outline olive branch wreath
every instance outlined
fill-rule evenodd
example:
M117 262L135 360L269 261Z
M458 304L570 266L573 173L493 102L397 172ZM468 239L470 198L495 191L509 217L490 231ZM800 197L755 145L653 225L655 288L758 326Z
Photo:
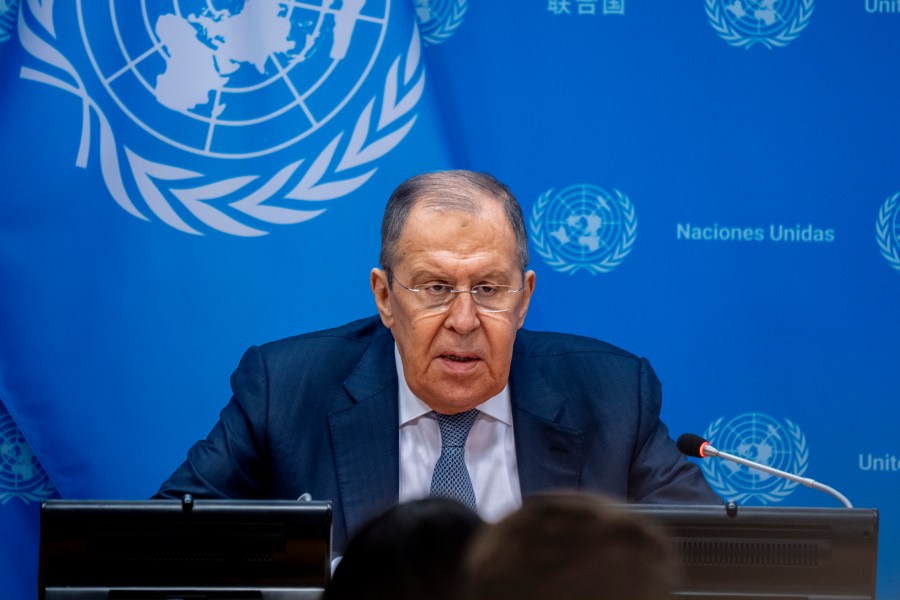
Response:
M900 271L900 248L898 248L898 241L891 235L890 226L892 218L900 203L900 191L887 199L880 209L876 223L876 236L877 242L882 254L893 268Z
M0 42L8 41L12 37L10 32L15 24L19 0L0 0Z
M422 38L427 45L436 45L444 42L452 36L462 23L467 9L467 0L452 0L452 11L448 19L441 20L436 28L422 28Z
M41 465L36 463L34 467L36 472L35 476L26 481L19 482L14 488L0 482L0 505L5 504L13 498L18 498L26 503L44 500L56 493L56 489ZM26 443L14 421L10 416L4 415L0 419L0 447L13 447L15 442L11 443L8 436L19 437ZM9 465L8 456L4 456L4 464Z
M410 44L405 54L397 57L390 67L382 89L381 98L373 97L357 117L348 142L341 153L337 152L345 132L334 137L312 161L302 159L282 167L266 179L254 173L211 181L202 173L152 161L123 146L128 168L145 204L157 218L176 229L189 234L204 235L185 221L173 207L175 200L201 223L220 232L245 237L265 235L268 231L235 219L211 202L238 193L239 199L227 202L227 207L256 221L272 225L296 224L316 217L326 210L269 205L267 201L276 196L289 201L328 201L347 195L362 186L378 169L374 166L363 174L341 178L337 175L352 168L369 165L389 152L402 141L415 123L417 114L409 114L417 105L425 86L425 68L421 60L421 44L417 28L413 26ZM126 190L122 176L122 166L113 130L101 109L89 95L77 71L59 50L31 29L25 18L24 11L19 11L18 30L22 45L34 57L64 72L69 79L27 67L21 68L20 77L57 87L82 99L82 134L75 166L85 168L88 163L92 127L91 114L96 117L99 130L99 151L102 176L113 199L130 214L145 221L150 220L135 204ZM27 6L46 34L56 39L53 20L53 0L38 3L31 0ZM161 187L158 182L198 181L200 185ZM288 189L288 183L299 173L300 181ZM376 127L372 127L376 105L378 114Z
M772 490L765 492L750 492L740 491L731 484L719 462L711 461L703 461L701 466L708 483L718 494L727 500L742 502L750 499L757 498L764 504L772 504L780 502L790 495L799 484L789 480L783 480ZM795 450L791 467L791 471L798 475L805 473L808 467L809 451L805 436L797 425L790 420L785 418L786 429L792 441ZM705 439L714 440L721 427L724 416L710 424L704 434Z
M542 194L533 208L530 223L532 234L532 247L545 261L552 268L560 272L573 274L582 269L588 270L593 274L609 272L621 264L632 248L636 239L637 220L634 205L625 194L617 190L613 190L613 198L621 208L625 223L624 235L620 238L612 253L598 262L592 263L570 263L566 261L556 253L546 239L543 219L547 206L552 198L553 187Z
M785 46L797 38L806 27L813 11L814 0L802 0L799 10L790 24L787 28L779 32L776 36L768 38L746 37L731 27L721 8L719 0L705 0L705 10L712 26L726 42L734 46L749 48L758 42L768 48Z
M26 503L37 502L47 499L57 493L55 486L48 479L44 479L38 487L32 489L0 493L0 505L5 504L13 498L17 498ZM47 477L45 473L43 477Z

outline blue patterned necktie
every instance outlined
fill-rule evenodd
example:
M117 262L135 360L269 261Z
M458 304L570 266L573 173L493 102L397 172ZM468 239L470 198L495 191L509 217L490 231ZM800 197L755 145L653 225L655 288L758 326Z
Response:
M447 415L436 413L440 429L442 446L441 453L434 470L431 487L431 495L449 498L461 502L473 510L477 509L473 486L464 459L465 445L469 432L479 413L476 408L465 412L452 415Z

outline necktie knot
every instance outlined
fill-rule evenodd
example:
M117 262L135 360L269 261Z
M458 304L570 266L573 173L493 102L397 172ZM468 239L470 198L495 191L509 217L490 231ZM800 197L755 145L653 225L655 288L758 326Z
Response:
M467 438L472 426L480 413L476 408L471 410L451 415L436 413L440 429L441 435L442 447L459 447L464 446Z

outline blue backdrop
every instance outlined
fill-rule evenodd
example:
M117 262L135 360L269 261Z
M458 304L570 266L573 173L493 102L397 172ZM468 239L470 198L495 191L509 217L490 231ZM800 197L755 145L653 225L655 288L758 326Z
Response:
M900 3L893 0L704 0L650 3L643 0L312 0L143 0L139 2L0 0L0 522L0 577L7 599L34 597L38 504L41 498L143 498L149 496L212 425L229 395L228 376L247 346L372 314L367 275L378 259L378 222L388 194L401 180L420 171L456 167L490 171L511 186L526 211L538 284L526 327L593 335L649 357L665 385L664 418L672 431L706 433L718 447L830 483L859 506L881 509L879 598L900 598L900 448L895 423L900 415L900 77ZM836 506L830 497L716 463L703 463L707 478L720 494L746 504Z

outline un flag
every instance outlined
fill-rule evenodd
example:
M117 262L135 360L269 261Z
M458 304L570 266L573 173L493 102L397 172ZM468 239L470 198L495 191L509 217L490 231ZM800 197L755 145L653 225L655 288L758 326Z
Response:
M0 520L5 535L0 570L5 598L33 598L37 559L37 508L42 498L147 498L183 456L186 448L205 432L227 396L227 375L249 344L335 324L372 312L366 277L378 254L377 222L391 189L412 173L452 166L432 94L426 87L425 59L412 5L384 0L281 2L272 0L140 2L0 2L0 163L2 170L0 222L0 389L3 461L0 465Z

